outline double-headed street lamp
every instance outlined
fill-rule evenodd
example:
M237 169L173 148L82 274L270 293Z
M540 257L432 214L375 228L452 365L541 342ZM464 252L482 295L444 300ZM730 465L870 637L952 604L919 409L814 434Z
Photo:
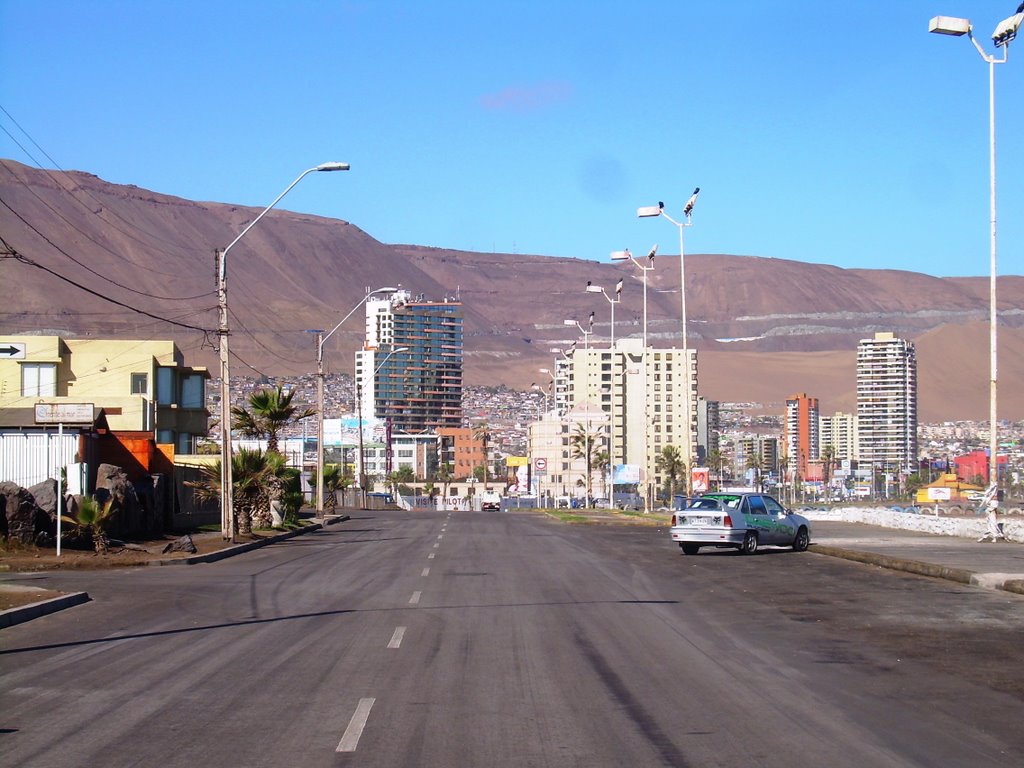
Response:
M615 449L614 443L615 403L615 390L614 385L611 389L611 400L609 408L609 437L607 489L609 508L614 508L614 489L613 485ZM615 337L614 328L615 306L621 302L621 294L623 287L623 279L619 278L614 291L615 299L611 298L603 287L594 285L588 280L585 291L591 293L599 293L604 296L609 303L611 308L610 335L610 345L611 363L614 369L615 361Z
M688 347L687 317L685 279L684 228L692 225L692 211L700 191L698 186L683 207L684 220L677 221L664 212L664 204L660 201L657 206L640 207L637 211L638 217L662 217L677 227L679 235L682 342L683 357L686 370L686 412L687 434L684 450L684 460L686 464L686 493L689 498L692 488L692 445L693 441L692 424L691 371Z
M621 302L621 294L623 287L623 280L620 278L615 287L615 299L610 297L603 287L595 285L588 281L584 292L602 294L609 303L611 308L610 343L610 349L614 352L615 341L614 330L615 305Z
M229 353L228 342L229 334L226 275L226 259L228 251L294 187L307 175L314 172L348 171L351 165L341 162L327 162L304 171L269 205L251 222L240 233L227 247L215 250L217 261L217 284L219 315L219 325L218 330L221 385L221 490L222 538L234 541L234 530L232 454L230 419L231 399L229 373Z
M973 26L968 19L940 16L933 17L929 24L929 32L955 36L967 35L984 60L989 64L989 161L990 183L990 396L990 435L989 480L990 488L996 488L998 483L997 386L997 291L996 287L997 265L996 165L994 64L1006 63L1008 56L1008 45L1016 36L1024 20L1024 2L1015 14L999 23L992 36L995 47L1003 47L1003 56L1000 60L987 53L972 35Z
M643 390L644 422L643 430L645 473L650 475L649 448L649 394L648 389L649 373L647 369L648 342L647 321L648 316L647 301L648 273L654 269L654 261L658 246L654 244L647 255L647 263L644 264L637 260L628 249L611 253L610 258L614 261L630 260L642 272L643 296L642 346ZM649 501L651 485L649 478L645 478L648 492L644 494L645 512L649 511L650 505Z
M318 435L316 489L316 516L322 519L324 510L324 487L323 483L324 459L324 383L325 375L323 361L323 350L326 342L372 295L393 292L398 289L391 287L383 287L368 292L328 333L318 332L317 345L317 389Z

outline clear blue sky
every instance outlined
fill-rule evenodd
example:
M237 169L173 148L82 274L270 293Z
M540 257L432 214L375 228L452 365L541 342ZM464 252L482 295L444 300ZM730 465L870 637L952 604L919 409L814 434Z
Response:
M890 267L944 275L988 275L988 68L968 40L927 34L928 19L937 14L970 17L989 51L994 26L1015 11L1018 0L840 0L644 2L380 0L260 2L0 0L0 155L28 164L92 172L104 179L192 199L265 206L304 169L334 159L352 163L350 173L309 175L281 207L348 220L383 242L606 260L612 249L644 251L657 241L663 254L678 253L678 231L663 220L636 220L635 208L662 200L676 216L695 186L703 188L686 241L686 252L736 253L867 268ZM1024 274L1024 35L1011 45L1010 62L996 67L1001 273ZM226 243L196 243L201 251Z

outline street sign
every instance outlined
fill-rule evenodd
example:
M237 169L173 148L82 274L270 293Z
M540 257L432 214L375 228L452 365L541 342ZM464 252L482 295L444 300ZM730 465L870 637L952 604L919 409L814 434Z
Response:
M546 458L537 458L535 462L536 469L539 471L543 471L546 470L547 462Z
M94 405L90 403L36 403L35 408L35 423L40 424L92 424L94 420Z
M26 344L18 342L4 342L0 341L0 359L24 359L26 356Z

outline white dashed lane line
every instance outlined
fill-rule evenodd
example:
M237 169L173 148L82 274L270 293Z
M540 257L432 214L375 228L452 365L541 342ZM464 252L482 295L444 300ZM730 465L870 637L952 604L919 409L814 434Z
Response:
M421 574L422 577L426 577L429 575L430 569L429 567L425 568L424 568Z
M414 591L410 599L409 604L415 605L419 603L423 591Z
M362 698L359 702L344 734L336 749L336 753L355 752L360 738L369 716L370 711L375 701L375 698Z
M398 649L400 646L407 628L402 626L396 628L387 646L388 649Z

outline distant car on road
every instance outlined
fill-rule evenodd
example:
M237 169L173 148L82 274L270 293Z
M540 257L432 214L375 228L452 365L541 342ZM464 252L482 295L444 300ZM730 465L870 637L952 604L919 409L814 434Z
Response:
M501 494L495 491L484 491L481 495L481 511L500 511L501 505Z
M687 556L698 554L700 548L707 546L737 548L742 554L754 554L761 545L791 546L795 551L805 551L810 543L811 524L807 518L788 511L772 496L756 493L711 493L691 500L687 507L674 513L671 522L670 535Z

